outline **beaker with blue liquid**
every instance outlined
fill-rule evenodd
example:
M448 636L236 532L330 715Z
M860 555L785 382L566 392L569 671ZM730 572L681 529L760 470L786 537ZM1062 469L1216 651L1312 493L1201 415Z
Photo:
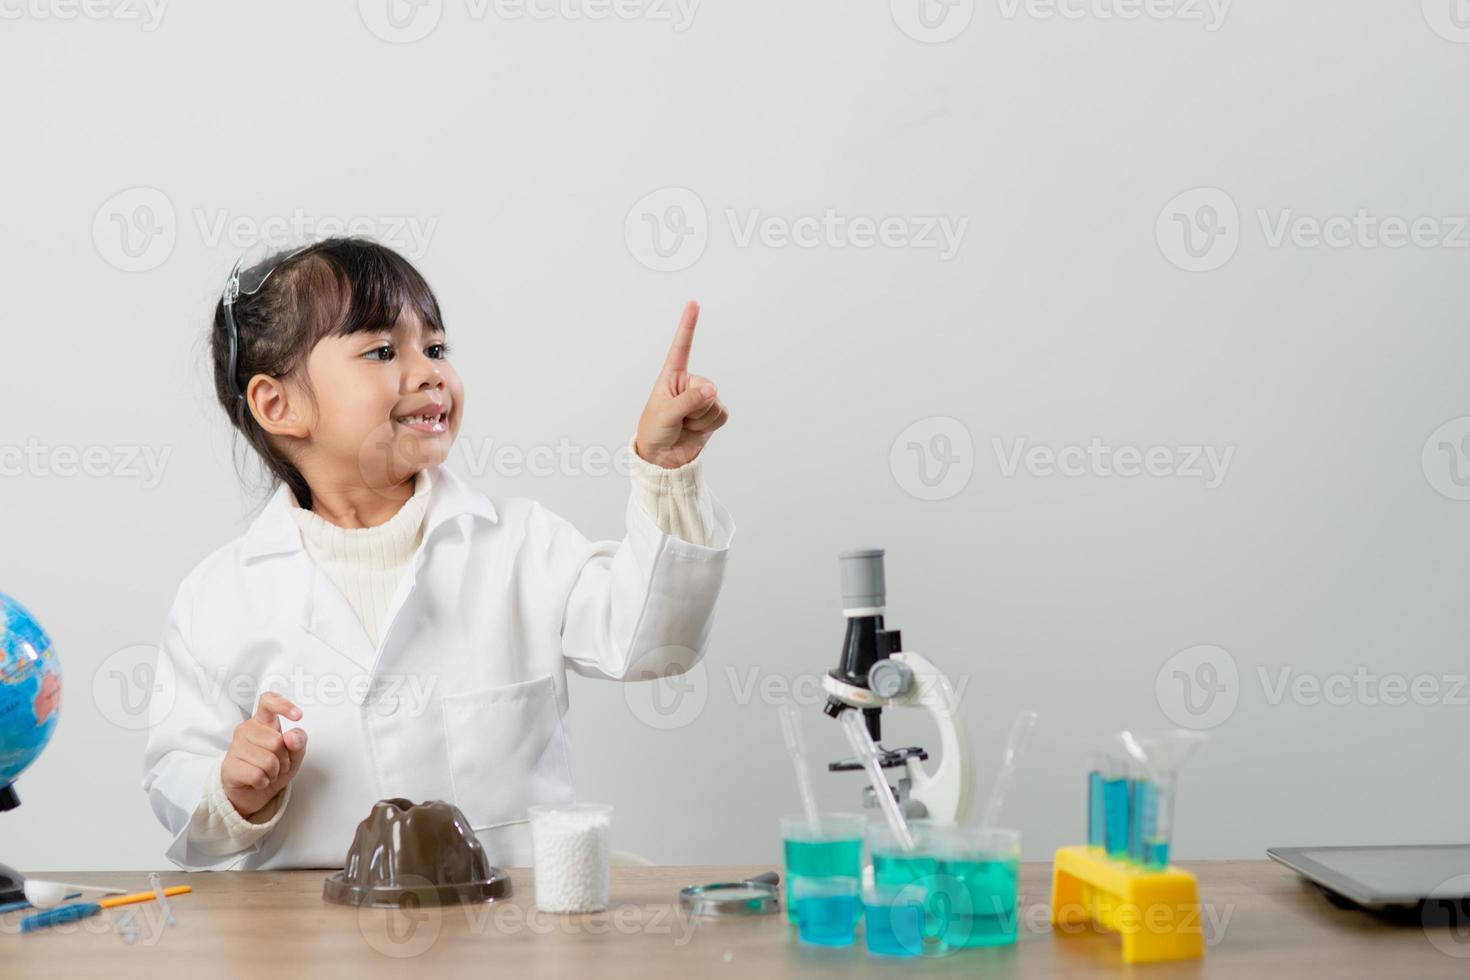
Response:
M994 827L953 827L944 829L937 837L936 848L940 857L939 887L945 891L948 905L944 936L946 946L951 949L1008 945L1016 941L1018 929L1018 884L1021 835L1019 831Z
M864 836L868 820L860 813L820 813L815 824L804 815L785 816L780 821L786 868L785 880L787 915L789 922L797 922L797 914L794 882L802 878L850 878L854 884L853 893L856 897L862 878Z
M866 947L871 954L893 957L918 957L924 954L925 940L924 930L929 891L923 881L912 881L902 884L880 883L876 881L864 891L864 931Z
M803 942L823 946L843 947L853 945L861 912L859 897L859 883L848 876L832 876L824 877L804 876L796 879L792 887L795 903L795 915L799 937Z
M917 886L907 894L910 905L914 896L921 895L924 908L921 933L923 941L920 956L941 956L949 951L945 939L953 897L944 887L945 877L941 867L940 836L947 829L923 819L908 821L908 830L915 846L911 849L905 848L891 827L884 823L873 823L868 826L868 841L873 867L873 884L900 892L910 886Z

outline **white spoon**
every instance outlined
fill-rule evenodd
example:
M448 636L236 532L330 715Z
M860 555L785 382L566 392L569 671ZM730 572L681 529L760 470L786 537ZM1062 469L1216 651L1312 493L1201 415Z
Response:
M79 885L27 878L24 884L24 893L27 901L36 909L48 909L61 904L68 894L77 891L107 894L124 894L126 889L87 885Z

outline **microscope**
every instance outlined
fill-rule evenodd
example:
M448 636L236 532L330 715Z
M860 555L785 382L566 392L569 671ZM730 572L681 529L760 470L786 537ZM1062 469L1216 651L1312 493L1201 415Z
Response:
M896 786L890 787L906 819L926 818L936 823L962 823L968 816L971 792L971 758L958 713L958 699L948 679L929 658L902 649L901 630L885 628L884 615L886 596L883 549L862 549L839 553L843 607L846 631L838 667L823 677L823 688L828 697L823 711L834 719L847 710L861 710L868 731L880 750L880 766L884 771L897 770ZM941 757L937 767L927 770L928 751L918 746L886 749L880 744L884 709L918 708L926 711L938 727ZM852 758L829 763L829 772L863 771L862 763ZM880 806L871 786L864 788L864 807Z

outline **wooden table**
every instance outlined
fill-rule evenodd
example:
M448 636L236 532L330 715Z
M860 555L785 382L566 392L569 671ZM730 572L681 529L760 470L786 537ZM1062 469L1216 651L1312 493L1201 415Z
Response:
M1047 923L1050 864L1022 865L1020 941L1012 948L966 951L934 960L887 960L869 957L861 948L830 950L800 946L782 914L734 920L692 920L676 912L678 888L688 883L739 879L771 868L759 866L614 868L611 909L596 915L554 916L534 911L529 869L512 869L515 895L504 903L416 911L359 910L322 901L322 871L164 873L164 884L191 884L194 893L173 899L178 926L166 929L156 902L134 905L137 941L127 945L113 927L120 909L45 932L19 935L17 912L0 916L0 977L9 978L323 976L350 978L430 975L476 977L551 976L687 980L708 977L836 976L1137 977L1204 977L1297 978L1470 976L1470 925L1427 929L1416 919L1396 922L1333 907L1315 888L1270 861L1189 864L1199 877L1207 953L1202 961L1127 967L1120 963L1118 937L1094 932L1055 934ZM146 889L145 873L35 873L34 877Z

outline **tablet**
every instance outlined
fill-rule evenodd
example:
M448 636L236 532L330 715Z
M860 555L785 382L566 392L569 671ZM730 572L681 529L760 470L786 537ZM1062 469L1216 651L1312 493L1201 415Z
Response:
M1268 856L1294 870L1328 890L1368 909L1415 905L1430 899L1463 899L1470 895L1470 844L1362 847L1269 848Z

